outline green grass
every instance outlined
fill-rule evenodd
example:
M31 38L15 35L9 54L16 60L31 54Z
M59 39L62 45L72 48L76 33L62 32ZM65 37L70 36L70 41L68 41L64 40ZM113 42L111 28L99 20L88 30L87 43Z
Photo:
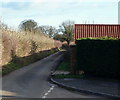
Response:
M80 75L66 74L57 74L52 77L57 78L83 78L84 76L85 75ZM57 70L66 71L70 71L70 66L69 62L63 62L58 66Z
M19 65L12 62L9 63L2 68L2 75L5 75L17 69L21 68L20 63Z
M57 70L70 71L70 64L66 62L63 62L59 65L61 66L58 66Z
M15 70L22 68L24 66L26 66L37 61L42 59L58 51L59 50L50 50L48 51L43 53L39 53L29 57L24 58L26 57L20 58L15 58L10 62L2 67L2 74L3 76Z
M68 75L62 74L58 74L53 77L55 78L84 78L84 75L76 75L66 74Z

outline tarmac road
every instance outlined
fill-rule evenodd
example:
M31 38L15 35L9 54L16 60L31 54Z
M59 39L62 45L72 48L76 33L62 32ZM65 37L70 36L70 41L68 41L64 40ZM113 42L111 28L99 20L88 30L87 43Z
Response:
M53 70L60 62L63 56L64 55L60 52L52 55L39 61L28 66L22 68L11 73L7 75L2 78L2 94L1 94L3 98L94 98L94 97L98 98L97 96L89 95L76 92L71 91L61 88L56 85L49 82L48 79L49 76Z

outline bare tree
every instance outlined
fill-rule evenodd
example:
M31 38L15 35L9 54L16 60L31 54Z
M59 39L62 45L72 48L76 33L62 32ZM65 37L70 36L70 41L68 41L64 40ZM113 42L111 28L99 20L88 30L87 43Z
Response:
M26 20L22 21L20 25L19 26L20 29L26 31L30 31L31 32L36 30L38 26L37 24L38 23L33 20L31 18L30 20Z
M64 37L68 44L69 45L71 40L73 40L74 26L74 21L70 21L70 20L64 22L59 26L61 31L62 32Z
M55 27L51 26L40 26L39 28L43 34L47 35L51 38L53 38L55 34L59 33L58 32L58 31Z

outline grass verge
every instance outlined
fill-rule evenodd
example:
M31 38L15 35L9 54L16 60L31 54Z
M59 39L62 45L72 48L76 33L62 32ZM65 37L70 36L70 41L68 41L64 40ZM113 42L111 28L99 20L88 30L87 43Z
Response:
M54 77L52 78L79 78L77 79L82 78L84 78L84 74L79 75L81 74L76 75L72 74L56 74L52 76ZM66 72L70 72L70 63L65 61L63 62L58 66L57 71L63 71L63 73Z
M53 77L55 78L79 78L77 79L81 78L84 78L84 75L77 75L65 74L58 74Z
M59 65L61 66L58 66L57 70L70 71L70 64L66 62L63 62Z
M2 76L6 75L13 71L23 67L24 66L26 66L37 61L42 59L50 55L56 53L54 52L58 52L58 49L52 49L54 50L49 50L34 54L34 55L29 56L25 57L20 57L22 58L18 57L14 57L14 59L7 64L2 67Z

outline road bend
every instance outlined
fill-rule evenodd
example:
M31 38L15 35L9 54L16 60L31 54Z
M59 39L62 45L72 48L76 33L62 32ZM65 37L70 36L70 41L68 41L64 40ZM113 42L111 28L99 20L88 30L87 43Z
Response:
M2 92L1 96L4 98L91 98L95 97L99 98L97 96L89 95L76 92L71 91L61 88L56 85L49 82L48 80L49 76L51 73L60 62L63 57L63 52L58 52L41 60L28 66L24 67L13 72L7 75L2 78Z

